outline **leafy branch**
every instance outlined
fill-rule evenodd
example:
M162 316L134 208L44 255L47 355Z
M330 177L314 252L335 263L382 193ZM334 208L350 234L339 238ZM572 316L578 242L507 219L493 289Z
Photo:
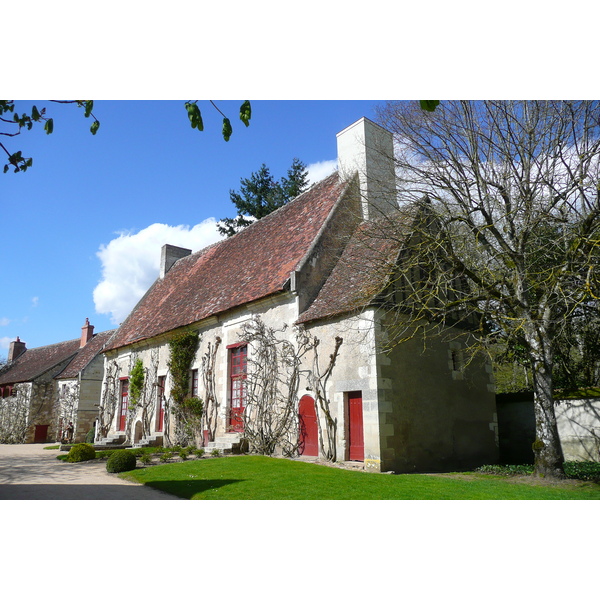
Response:
M0 124L3 128L0 132L0 136L12 138L21 134L23 130L31 130L36 123L42 124L47 135L53 134L54 128L54 121L52 117L47 116L45 107L39 108L34 104L29 112L16 113L14 100L0 100ZM24 172L33 165L33 158L23 156L22 150L12 151L4 143L0 142L0 149L8 156L2 172L6 173L12 168L15 173ZM49 102L61 104L73 104L84 110L84 117L94 119L89 130L95 136L100 126L100 122L93 112L94 100L50 100ZM197 101L189 101L184 104L192 127L203 132L204 126L200 109ZM233 131L230 119L219 108L214 101L210 101L212 105L223 117L222 134L225 141L229 141ZM251 118L251 103L246 100L240 106L239 118L248 128Z
M54 119L46 116L46 107L39 108L34 104L29 113L25 112L20 114L15 111L14 100L0 100L0 121L8 131L0 131L0 135L10 137L19 136L24 129L30 131L35 123L43 123L44 130L48 136L54 132ZM12 153L5 145L0 142L0 147L7 155L7 161L2 172L6 173L13 166L15 173L25 171L32 166L33 161L32 157L24 157L21 150ZM99 129L100 123L93 113L93 100L56 101L52 99L50 102L62 104L75 104L79 107L84 109L84 118L93 117L93 122L90 128L90 132L95 135Z
M185 106L191 126L199 131L204 131L204 126L201 113L197 100L185 102ZM223 116L222 134L225 141L229 141L233 131L230 119L222 112L215 102L211 100L210 104ZM239 117L246 127L249 127L251 116L251 103L247 100L241 103Z

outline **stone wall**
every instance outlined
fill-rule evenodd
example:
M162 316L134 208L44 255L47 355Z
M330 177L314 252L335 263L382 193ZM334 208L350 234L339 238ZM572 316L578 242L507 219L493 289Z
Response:
M556 400L555 411L559 435L565 461L600 461L600 399L576 399ZM499 394L497 398L501 455L501 461L510 464L532 464L534 460L532 445L535 439L535 420L533 404L533 393L525 392L518 394Z

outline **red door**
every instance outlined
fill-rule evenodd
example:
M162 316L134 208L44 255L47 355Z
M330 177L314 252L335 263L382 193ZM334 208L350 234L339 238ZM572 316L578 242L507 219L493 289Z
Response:
M299 451L301 455L308 456L318 456L319 452L318 441L318 432L317 419L314 399L310 396L306 395L301 398L299 405Z
M243 432L243 415L246 403L247 354L247 345L240 345L230 349L230 396L231 400L230 421L230 430L237 432Z
M119 419L119 431L124 431L126 426L126 422L128 403L128 379L121 379L121 403Z
M36 425L34 433L34 443L43 443L47 441L48 431L49 425Z
M348 394L349 448L349 460L364 461L364 445L363 422L362 392L349 392Z

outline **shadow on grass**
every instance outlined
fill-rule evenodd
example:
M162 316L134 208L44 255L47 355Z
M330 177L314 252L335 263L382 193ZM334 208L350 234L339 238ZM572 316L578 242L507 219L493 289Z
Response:
M209 499L212 492L216 492L221 488L227 485L244 482L240 479L199 479L190 481L174 480L156 481L145 483L146 486L187 499L191 499L198 494L202 494L205 498Z

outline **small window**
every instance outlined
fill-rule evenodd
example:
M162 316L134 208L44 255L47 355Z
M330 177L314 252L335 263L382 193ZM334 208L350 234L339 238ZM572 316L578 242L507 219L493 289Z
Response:
M191 388L191 396L193 397L197 397L198 395L198 369L193 369L191 372L190 376Z

